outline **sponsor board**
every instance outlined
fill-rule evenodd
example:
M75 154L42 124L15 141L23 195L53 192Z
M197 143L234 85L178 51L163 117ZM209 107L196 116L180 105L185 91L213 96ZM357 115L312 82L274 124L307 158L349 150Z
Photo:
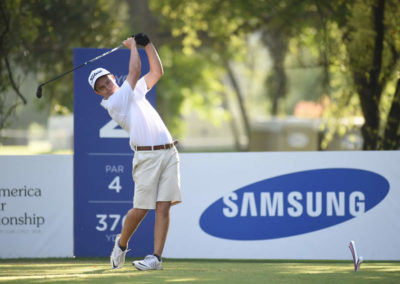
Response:
M356 240L362 255L368 259L400 259L400 249L397 245L400 226L396 220L400 212L400 207L396 205L400 203L400 176L397 167L400 161L400 151L372 152L331 152L263 153L190 154L181 154L183 203L172 210L172 221L165 252L168 257L226 258L299 259L346 259L350 257L347 245L350 240ZM190 235L190 238L182 238L181 235Z
M400 151L379 152L314 152L292 153L218 153L180 154L183 203L171 208L171 225L164 252L164 257L191 258L292 259L352 259L347 246L350 240L356 240L358 253L368 260L400 260L400 249L398 245L400 205ZM0 258L33 257L73 257L73 211L72 156L54 155L56 156L0 156ZM112 234L123 221L123 216L116 212L100 211L97 205L94 217L87 214L93 234L100 233L105 238L112 238ZM123 168L116 165L104 166L104 175L122 174ZM114 193L119 185L115 182L110 193ZM93 235L89 234L86 240L89 244ZM104 252L109 254L109 247L105 247Z
M73 225L72 156L0 156L0 258L45 257L73 257L72 229Z

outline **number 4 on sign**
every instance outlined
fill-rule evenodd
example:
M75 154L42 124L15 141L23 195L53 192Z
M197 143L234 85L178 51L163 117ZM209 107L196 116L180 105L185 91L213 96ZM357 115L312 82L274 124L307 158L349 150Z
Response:
M120 184L120 176L116 176L111 182L108 187L109 190L115 190L117 194L118 193L122 190L122 186Z

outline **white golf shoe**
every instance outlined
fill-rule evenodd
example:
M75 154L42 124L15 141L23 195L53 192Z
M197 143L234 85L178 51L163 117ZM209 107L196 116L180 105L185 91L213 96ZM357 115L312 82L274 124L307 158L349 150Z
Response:
M148 255L143 259L145 260L135 261L132 264L139 270L161 270L162 268L162 261L159 261L157 257L153 255Z
M111 269L115 269L123 267L125 261L126 253L128 252L128 248L124 251L123 252L119 246L120 234L118 234L115 239L114 246L110 258Z

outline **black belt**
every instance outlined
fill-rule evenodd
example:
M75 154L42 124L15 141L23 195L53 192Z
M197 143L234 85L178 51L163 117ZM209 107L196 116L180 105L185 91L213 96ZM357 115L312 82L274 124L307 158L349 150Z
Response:
M148 146L134 146L134 150L137 151L147 151L160 150L169 149L171 148L179 142L177 141L175 141L172 143L162 145Z

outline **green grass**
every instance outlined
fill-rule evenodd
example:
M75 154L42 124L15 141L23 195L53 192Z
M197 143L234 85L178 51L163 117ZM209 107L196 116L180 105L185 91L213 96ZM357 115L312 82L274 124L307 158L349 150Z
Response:
M122 269L111 270L107 258L84 259L32 259L0 260L0 283L131 283L342 283L399 283L400 275L400 262L367 262L362 264L359 272L354 272L352 261L318 261L264 260L188 260L164 259L163 271L138 271L131 265L132 259L128 259Z

